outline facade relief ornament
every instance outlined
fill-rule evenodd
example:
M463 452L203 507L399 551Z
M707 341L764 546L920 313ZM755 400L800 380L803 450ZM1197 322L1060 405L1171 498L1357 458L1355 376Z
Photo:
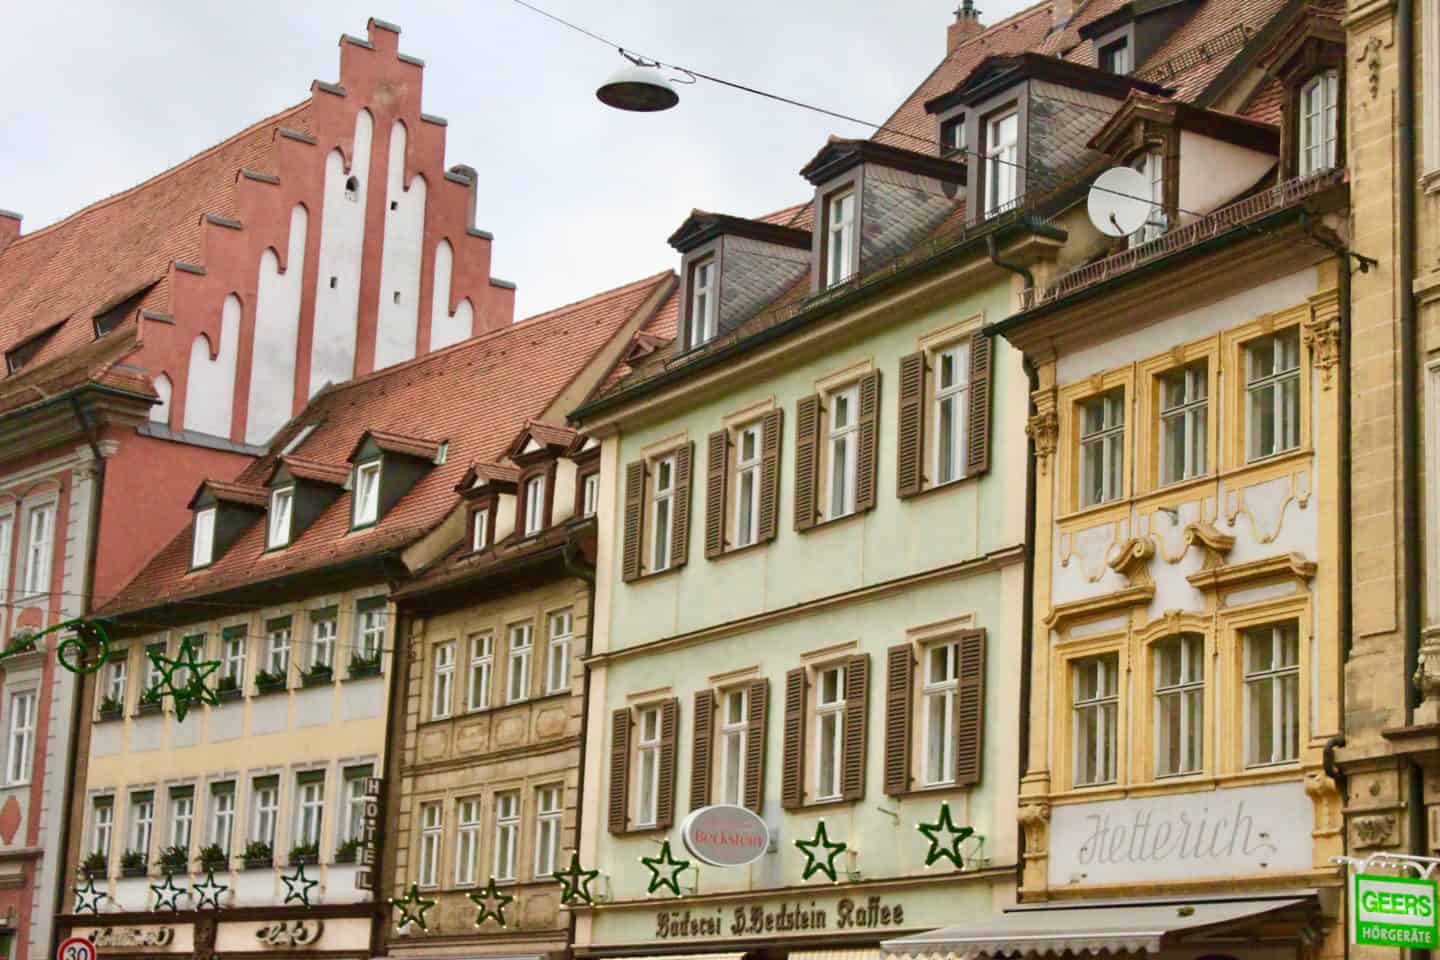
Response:
M1048 829L1050 817L1050 806L1048 801L1033 801L1021 805L1017 812L1017 820L1021 826L1026 856L1038 856L1046 854L1048 850Z
M1304 789L1312 802L1314 810L1314 822L1313 835L1318 836L1338 836L1341 831L1341 821L1343 817L1340 793L1334 781L1322 770L1315 770L1305 774Z
M1202 570L1216 569L1225 564L1228 554L1235 544L1235 537L1221 532L1209 522L1193 522L1186 525L1182 534L1182 541L1187 549L1191 546L1197 546L1203 551Z
M1419 652L1419 662L1412 680L1424 701L1417 712L1417 722L1440 722L1440 634L1427 632L1423 637Z
M1351 822L1353 829L1353 848L1358 849L1367 849L1385 846L1394 846L1398 841L1394 835L1397 823L1395 814L1373 814L1354 818Z
M1378 36L1371 35L1366 41L1356 62L1364 67L1367 72L1369 93L1372 100L1378 97L1382 64L1381 51L1383 45Z
M1322 388L1328 391L1332 387L1334 370L1339 360L1340 346L1340 331L1338 319L1328 315L1329 311L1312 310L1314 316L1304 324L1303 332L1305 341L1311 353L1313 367L1320 372Z
M1057 445L1059 428L1057 415L1053 409L1032 415L1027 421L1026 432L1034 444L1037 463L1037 467L1042 475L1047 473L1049 462L1055 451Z
M1153 583L1149 564L1155 553L1155 545L1148 537L1142 538L1132 537L1121 544L1118 550L1107 559L1107 565L1113 570L1126 578L1128 586L1141 586Z

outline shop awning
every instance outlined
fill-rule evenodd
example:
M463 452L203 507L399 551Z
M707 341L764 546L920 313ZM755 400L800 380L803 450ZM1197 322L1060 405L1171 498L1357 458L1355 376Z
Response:
M856 949L833 948L829 949L808 951L788 951L788 960L880 960L880 948Z
M975 958L1046 957L1066 954L1097 955L1146 952L1154 955L1168 948L1236 938L1294 940L1310 928L1319 905L1315 891L1292 891L1281 894L1183 899L1121 900L1057 902L1013 906L997 917L884 942L882 947L888 957L924 960L971 960Z
M742 960L747 955L743 952L726 953L680 954L667 954L639 957L626 957L625 960Z

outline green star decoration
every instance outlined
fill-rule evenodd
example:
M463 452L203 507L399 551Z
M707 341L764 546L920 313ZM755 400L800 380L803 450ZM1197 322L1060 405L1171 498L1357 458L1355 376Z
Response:
M475 927L480 927L489 919L493 919L503 928L507 926L504 914L505 908L516 899L500 890L493 875L485 889L470 892L467 896L477 908Z
M425 914L436 905L436 901L421 897L417 883L412 883L404 898L390 898L391 906L399 909L400 917L396 923L397 930L404 932L412 923L422 930L428 930Z
M662 888L668 888L677 897L682 895L679 883L679 875L691 866L691 861L674 859L669 840L664 840L658 857L643 857L639 859L651 872L651 878L646 891L651 894Z
M926 856L924 865L928 868L941 859L948 859L956 869L963 869L964 863L960 848L962 843L974 833L971 827L957 827L953 822L947 802L941 802L939 819L932 823L919 823L916 828L931 844Z
M570 905L578 901L588 905L594 902L589 888L590 884L599 874L599 870L582 870L577 852L573 852L569 867L563 871L558 871L552 875L562 885L561 904Z
M212 705L218 704L216 693L205 685L205 678L219 669L221 665L219 660L199 661L197 649L188 637L184 637L176 658L167 657L162 653L152 649L146 653L160 675L157 687L161 697L170 696L174 701L176 721L183 721L192 705L202 703ZM177 684L175 677L184 670L185 681Z
M97 916L100 903L107 897L106 893L95 889L95 877L87 876L85 885L74 887L75 903L74 913L79 914L88 912Z
M156 897L155 911L167 908L175 912L179 911L178 899L186 893L185 889L174 885L172 874L167 872L164 876L164 883L160 885L151 884L150 888Z
M807 880L816 872L824 873L833 884L839 881L835 867L835 859L848 848L844 842L831 842L828 836L823 819L818 822L814 838L810 840L796 840L795 845L808 858L802 874L802 880Z
M281 879L287 890L282 904L288 904L296 900L306 907L310 906L309 892L311 888L319 885L319 881L307 879L305 872L305 865L302 863L297 865L297 869L293 875L289 876L282 875Z
M207 870L204 883L192 884L192 894L196 899L196 910L208 908L220 909L219 897L229 889L227 885L216 883L213 870Z

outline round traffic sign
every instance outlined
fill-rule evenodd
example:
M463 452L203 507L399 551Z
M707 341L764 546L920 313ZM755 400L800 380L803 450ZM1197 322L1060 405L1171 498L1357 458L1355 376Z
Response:
M90 940L79 937L69 937L59 944L56 960L97 960L97 951L95 945Z

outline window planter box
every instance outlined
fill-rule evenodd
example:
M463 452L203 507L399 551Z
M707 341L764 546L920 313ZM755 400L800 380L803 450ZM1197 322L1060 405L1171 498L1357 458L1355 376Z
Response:
M136 710L136 715L141 716L157 714L161 712L163 706L162 702L158 700L138 703Z
M118 720L123 717L123 707L114 707L110 708L100 708L98 716L99 721L104 722Z
M359 845L358 841L351 840L341 844L336 850L333 861L336 864L353 864L357 862Z
M147 875L148 871L148 866L143 865L132 865L122 866L120 872L120 877L142 877Z
M303 674L302 679L302 686L307 687L321 686L331 684L334 678L333 670L327 666L323 668L313 669Z
M237 700L242 697L242 690L238 687L228 687L215 690L215 694L217 699L222 702Z
M302 865L310 866L317 865L319 861L318 853L308 853L304 854L291 854L289 860L291 867Z
M243 861L244 869L250 870L257 869L269 869L273 867L273 856L244 857Z
M372 660L357 658L352 660L349 666L349 677L353 679L380 675L381 671L379 657Z
M256 675L255 683L257 694L262 695L285 691L289 687L286 678L282 676L276 676L262 672Z

